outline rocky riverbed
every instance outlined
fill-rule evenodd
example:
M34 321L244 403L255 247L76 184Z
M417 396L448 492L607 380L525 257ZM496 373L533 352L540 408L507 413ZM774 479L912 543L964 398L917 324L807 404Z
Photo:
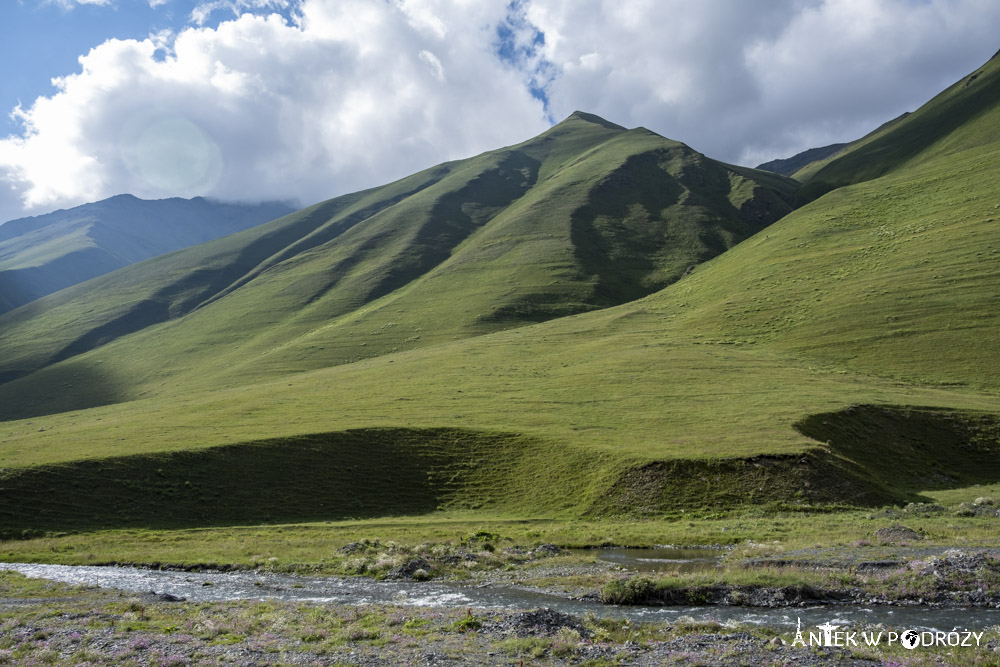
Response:
M1000 557L991 549L897 551L874 560L860 548L863 562L882 564L861 569L861 577L872 577L870 588L815 588L730 584L655 589L657 580L624 570L620 564L605 561L583 562L553 547L518 564L478 572L463 584L463 591L498 591L503 587L581 601L580 612L567 613L542 606L530 609L498 608L467 598L445 601L449 584L421 583L428 564L408 555L391 566L385 586L442 588L432 595L397 603L322 591L320 598L289 576L262 573L176 572L191 587L218 597L184 599L182 594L76 587L0 571L0 664L183 665L396 665L401 664L506 665L539 664L565 665L774 664L995 664L1000 658L1000 627L988 606L1000 602L995 585ZM839 627L876 630L963 626L986 633L975 647L929 647L915 654L900 646L793 646L795 620L811 627L833 620ZM663 612L627 607L614 614L594 614L610 582L649 582L656 604L690 604L692 595L711 605L697 608L661 607ZM778 571L808 569L819 575L857 576L857 563L818 549L784 553ZM252 590L264 596L302 592L302 599L222 599L226 577L249 577ZM816 606L817 602L880 604L890 612L844 605ZM946 610L959 602L975 604L983 611ZM747 570L775 568L773 561L742 564ZM897 591L884 599L876 599L876 586ZM927 592L940 589L942 600L931 599ZM913 589L900 588L899 581L909 581ZM102 585L114 581L102 571ZM778 615L750 610L783 610Z
M554 665L784 664L819 665L834 660L841 664L882 664L883 654L838 648L794 648L774 630L734 628L682 620L671 624L642 624L619 620L572 616L546 609L508 611L400 607L389 605L358 606L248 601L197 603L164 599L161 595L131 595L109 590L74 589L61 585L26 580L15 573L0 574L0 664L152 665L178 667L185 665ZM993 655L998 639L994 636L991 642L967 657Z

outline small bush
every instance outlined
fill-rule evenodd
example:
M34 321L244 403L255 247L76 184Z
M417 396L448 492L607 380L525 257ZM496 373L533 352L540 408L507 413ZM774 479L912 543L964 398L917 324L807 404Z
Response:
M474 632L482 627L482 621L472 615L471 610L462 618L452 624L452 629L461 632Z
M646 603L653 597L657 589L655 582L645 577L634 577L625 579L621 579L610 582L603 587L600 592L600 601L605 604L614 604L633 605Z

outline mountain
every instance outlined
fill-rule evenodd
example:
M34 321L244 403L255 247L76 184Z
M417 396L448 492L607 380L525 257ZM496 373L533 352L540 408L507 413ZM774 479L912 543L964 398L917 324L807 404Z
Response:
M6 417L70 409L160 392L227 386L458 339L623 303L649 294L681 278L694 265L719 254L787 213L796 183L784 177L720 163L643 128L629 130L579 111L538 137L518 145L435 167L391 184L324 202L250 230L136 265L51 296L0 318L0 343L8 353L0 362L1 412ZM128 369L126 382L117 382L113 396L105 396L89 382L51 394L52 379L95 364Z
M787 158L773 160L757 165L756 169L768 171L791 177L798 171L812 163L829 158L835 155L849 144L845 143L836 143L827 146L809 149Z
M151 201L138 199L130 195L121 195L104 200L39 216L17 219L0 225L0 314L61 289L146 259L233 233L284 215L292 210L287 204L275 202L256 204L232 204L198 198L187 200L177 198Z
M56 295L35 318L24 308L0 318L2 345L24 374L0 387L3 410L35 417L3 422L0 454L0 528L10 531L131 526L179 527L462 511L469 521L537 517L670 516L771 503L808 509L818 503L865 505L927 501L925 490L966 487L1000 480L1000 308L1000 228L995 184L1000 176L1000 81L996 59L923 107L828 161L803 188L818 184L806 204L657 289L649 277L661 254L633 264L623 259L645 256L624 243L663 202L710 201L696 220L715 225L733 192L755 191L758 202L786 202L788 179L713 163L680 144L578 115L528 143L442 167L180 253L199 273L161 257L146 263L144 274L167 276L148 286L133 266ZM411 267L423 254L398 236L415 217L439 235L411 233L403 239L448 239L431 220L450 220L447 230L463 229L456 209L481 223L416 280L381 267ZM581 211L612 211L590 228L628 231L626 238L572 233ZM618 178L617 173L655 140L663 158ZM337 296L346 312L313 327L307 318L335 312L324 300L341 283L352 287ZM88 337L64 355L63 323ZM643 188L665 170L678 185ZM165 321L143 327L137 303ZM117 328L106 328L113 303L123 304ZM514 202L484 193L525 191ZM639 205L609 186L644 194ZM100 404L97 408L54 414L56 410Z
M879 136L908 116L910 112L906 112L894 119L884 123L874 130L860 139L847 143L839 143L817 148L808 149L789 158L773 160L759 165L755 168L789 176L800 182L807 182L815 173L841 154L858 147Z
M995 141L1000 102L1000 53L979 69L951 86L924 105L917 111L888 123L842 152L835 160L821 167L807 178L798 177L806 183L799 193L799 201L810 201L836 188L877 178L902 168L976 148L992 145Z
M684 283L697 296L682 321L710 338L745 339L778 347L819 365L925 386L956 387L993 393L1000 389L1000 361L985 350L1000 349L1000 313L995 306L1000 290L1000 202L994 186L1000 174L1000 58L996 57L915 111L856 143L823 166L802 186L799 197L814 200L712 263L712 271L697 271ZM731 286L736 280L746 288L734 293Z

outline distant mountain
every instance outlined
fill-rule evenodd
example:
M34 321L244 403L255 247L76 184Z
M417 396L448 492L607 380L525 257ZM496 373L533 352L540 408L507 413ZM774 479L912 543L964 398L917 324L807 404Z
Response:
M788 158L773 160L757 165L756 169L769 171L791 177L798 171L809 164L832 156L850 144L844 143L837 143L822 147L809 149Z
M997 140L996 121L1000 104L1000 87L996 84L1000 75L1000 53L976 71L951 86L911 114L906 114L884 125L840 153L830 163L816 162L818 168L806 176L797 174L796 178L804 183L796 199L801 202L811 201L832 190L848 185L872 180L909 166L979 147L991 146Z
M287 203L271 202L256 204L226 203L199 198L189 199L142 200L130 195L120 195L105 200L43 215L12 220L0 226L0 313L7 311L61 289L143 260L230 234L282 216L293 209Z
M145 383L237 384L252 378L325 367L627 302L647 295L681 278L692 266L716 256L788 213L797 183L775 174L717 163L685 145L641 128L629 130L579 111L541 135L521 144L435 167L388 185L330 200L248 231L132 266L52 296L0 318L0 379L23 377L47 366L66 364L85 354L131 361L127 382L117 385L117 396L152 390ZM51 395L63 408L106 401L91 387ZM1 410L14 415L16 407L7 402Z

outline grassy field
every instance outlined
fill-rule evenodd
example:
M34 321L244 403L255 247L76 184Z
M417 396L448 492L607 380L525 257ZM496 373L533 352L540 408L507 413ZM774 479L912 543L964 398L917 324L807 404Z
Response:
M484 510L499 515L560 517L617 515L635 518L779 502L875 504L927 499L925 489L956 487L1000 479L995 443L1000 433L1000 422L989 415L859 407L812 417L797 428L829 446L790 455L640 460L635 453L558 446L548 441L501 433L460 429L363 429L224 446L88 459L9 469L0 475L0 518L6 535L16 537L50 531L101 529L125 526L169 528L425 514L441 510ZM887 458L896 462L890 469L877 464Z
M492 544L494 548L556 544L564 547L686 545L730 545L736 548L727 559L735 565L747 557L778 556L802 549L848 548L877 551L880 541L875 532L901 523L923 535L918 546L997 547L996 517L958 515L960 506L984 496L1000 500L1000 483L927 492L928 499L943 506L941 513L911 514L864 509L766 504L738 509L689 510L673 517L631 520L599 518L518 517L484 511L446 511L417 516L303 523L174 529L114 529L11 540L0 543L0 560L76 564L126 563L171 565L181 567L231 567L342 574L358 554L339 551L347 544L364 540L381 545L374 552L395 555L414 548L430 549L433 545ZM566 562L593 561L592 555L565 556Z

